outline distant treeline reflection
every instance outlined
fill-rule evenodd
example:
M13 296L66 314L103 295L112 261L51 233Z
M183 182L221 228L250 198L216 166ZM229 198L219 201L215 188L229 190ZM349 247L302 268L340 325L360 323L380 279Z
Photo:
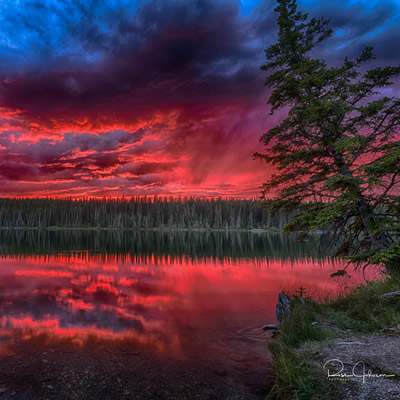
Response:
M300 243L288 237L279 234L243 232L217 232L161 231L110 231L24 230L0 230L0 255L11 255L56 254L71 252L93 255L98 254L105 254L141 256L163 256L201 258L212 258L279 259L286 260L304 258L324 259L329 255L326 238L322 235L311 236L307 242Z

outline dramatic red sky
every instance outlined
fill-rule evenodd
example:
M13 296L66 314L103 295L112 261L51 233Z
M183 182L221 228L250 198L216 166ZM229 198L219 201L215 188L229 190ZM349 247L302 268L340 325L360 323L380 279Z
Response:
M13 0L5 0L0 6L0 196L43 196L64 197L141 195L146 194L225 196L246 197L258 195L261 182L269 177L270 169L263 162L252 160L252 153L262 149L257 138L277 121L278 116L269 116L266 101L269 95L262 85L265 77L259 68L264 62L263 49L274 40L276 31L273 1L250 0L142 1L79 1L41 0L21 5ZM324 14L331 18L335 34L321 53L332 60L345 54L352 56L366 43L375 44L382 61L399 60L399 47L392 49L393 38L398 36L399 9L395 1L339 1L335 2L302 0L299 6L316 15Z

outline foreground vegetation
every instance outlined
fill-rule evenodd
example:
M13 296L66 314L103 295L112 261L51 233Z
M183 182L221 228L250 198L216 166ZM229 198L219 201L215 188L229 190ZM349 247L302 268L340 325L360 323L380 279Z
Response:
M290 216L278 213L272 217L265 208L261 207L259 200L235 200L188 198L161 198L133 197L129 199L78 200L32 199L18 199L0 198L0 227L17 228L52 228L56 227L114 229L210 229L219 230L248 229L280 229L289 221Z
M334 300L321 299L317 302L309 297L304 296L304 303L299 299L304 290L293 295L291 315L285 320L277 337L268 344L272 353L275 365L274 376L274 383L268 399L325 400L345 398L338 393L344 388L339 386L337 382L328 380L326 372L316 362L319 346L327 345L325 341L337 337L345 338L356 335L376 335L384 331L394 333L398 332L400 321L399 297L383 298L383 294L400 290L400 277L392 277L380 281L368 283L355 288Z

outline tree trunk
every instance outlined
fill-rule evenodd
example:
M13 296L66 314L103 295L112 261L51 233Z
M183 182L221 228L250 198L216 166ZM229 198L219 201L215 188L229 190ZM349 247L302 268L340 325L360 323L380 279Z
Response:
M366 230L371 241L377 249L377 250L381 251L388 248L391 244L390 236L386 233L375 234L374 229L377 225L373 211L369 207L366 201L360 192L360 200L358 205L358 209L363 224Z
M378 234L375 231L377 224L374 213L373 213L361 191L361 187L358 186L355 193L358 198L357 210L361 219L364 229L370 240L377 250L380 251L384 250L390 247L392 241L389 234L385 232L382 232ZM330 149L333 155L336 165L342 174L346 176L353 176L353 173L346 164L345 159L342 153L337 153L335 148L331 147ZM398 269L400 264L400 258L397 262L385 265L387 269L392 271Z

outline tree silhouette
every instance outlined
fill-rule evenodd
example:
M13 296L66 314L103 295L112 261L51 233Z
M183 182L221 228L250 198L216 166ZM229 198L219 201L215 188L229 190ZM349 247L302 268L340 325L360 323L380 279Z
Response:
M254 155L274 165L277 171L263 187L263 194L274 192L278 197L265 201L270 210L296 211L296 216L285 227L285 232L296 232L299 239L304 239L309 233L322 228L332 230L334 242L339 244L337 255L346 257L358 264L382 264L393 270L400 269L399 221L400 199L396 191L400 182L400 142L397 137L400 123L400 99L381 95L381 89L386 88L392 84L391 80L400 74L400 67L377 67L364 72L364 64L376 58L371 47L366 47L357 59L351 60L347 58L337 67L328 66L325 60L313 57L312 50L332 34L325 18L309 18L307 14L299 12L295 0L278 0L278 41L266 50L267 63L261 68L269 73L265 85L273 89L268 102L272 113L279 109L288 110L287 117L260 138L266 146L266 152Z

